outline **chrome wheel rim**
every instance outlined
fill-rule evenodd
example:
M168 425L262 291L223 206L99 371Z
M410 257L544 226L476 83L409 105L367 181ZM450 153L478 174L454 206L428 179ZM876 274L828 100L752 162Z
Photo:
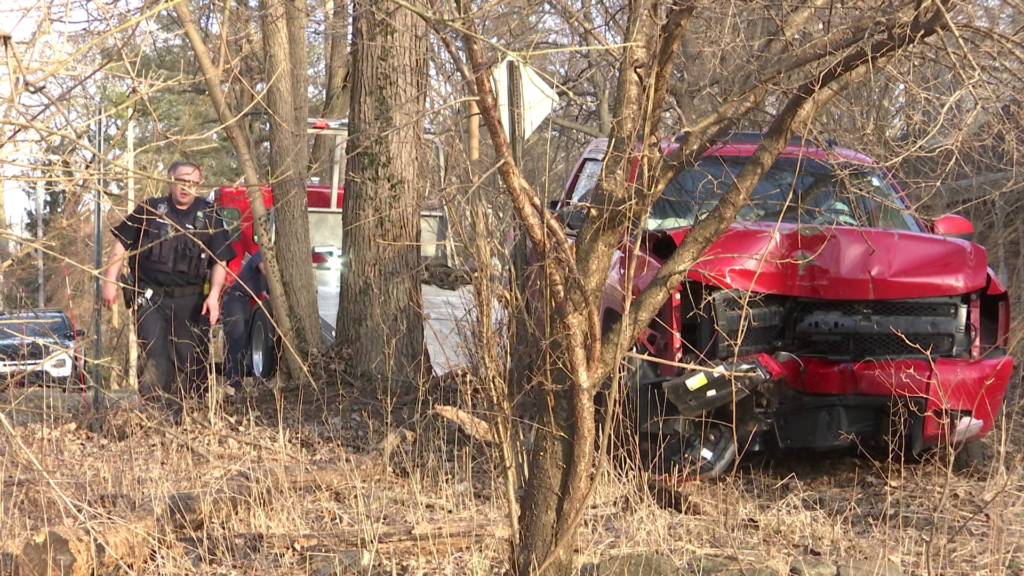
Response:
M253 327L252 348L252 363L254 374L259 377L263 377L265 362L265 336L263 327L261 323L257 322Z

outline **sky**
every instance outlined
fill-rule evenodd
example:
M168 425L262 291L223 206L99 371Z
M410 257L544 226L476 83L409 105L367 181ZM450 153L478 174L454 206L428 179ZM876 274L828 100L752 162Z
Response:
M11 35L22 59L28 43L37 32L37 28L47 0L0 0L0 31ZM14 156L19 156L31 151L13 149L8 146L0 150L0 181L2 185L8 221L15 231L20 231L22 222L31 202L23 192L24 182L10 178L20 170L8 164L5 159ZM0 45L0 101L6 100L10 94L9 70L7 68L7 58ZM9 128L4 127L0 129L0 139L5 138ZM5 106L0 105L0 115L6 115ZM56 42L48 42L49 46L53 47Z
M37 11L38 0L5 0L0 11L0 31L11 35L16 45L26 42L31 36L36 27L36 22L33 16ZM28 201L21 189L23 185L21 181L7 179L17 170L5 163L4 158L14 150L0 150L0 173L3 177L2 182L8 221L17 229L28 206ZM0 82L0 100L5 100L10 94L9 74L5 53L0 74L4 82ZM4 127L3 132L7 132L8 128Z

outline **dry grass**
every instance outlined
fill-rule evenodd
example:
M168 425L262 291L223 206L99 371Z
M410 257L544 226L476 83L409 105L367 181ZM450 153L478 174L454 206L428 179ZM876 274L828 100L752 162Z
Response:
M361 563L366 574L493 574L505 571L504 506L492 451L436 417L405 413L405 433L397 434L385 414L396 415L351 386L342 393L316 397L296 390L258 395L247 407L235 407L209 421L203 415L174 430L151 426L127 412L111 418L108 431L95 435L73 422L54 421L17 428L17 436L1 446L0 538L5 567L24 540L47 527L91 525L98 527L148 516L158 520L149 561L131 568L143 574L327 574L346 571L347 562ZM1019 462L1021 435L1003 435L1005 464L973 479L952 474L939 462L902 466L849 455L753 461L721 481L683 486L683 512L662 508L631 474L613 470L604 477L578 539L582 563L626 551L655 549L668 552L681 564L699 555L734 556L753 565L774 566L785 574L792 558L818 556L827 560L888 558L899 563L906 573L977 574L1021 574L1024 557L1024 479ZM203 497L243 477L257 487L236 509L210 515L201 530L174 531L158 512L169 493L195 490ZM330 467L338 473L332 483L289 484L266 473L298 465ZM476 535L436 538L430 530L464 523L481 526ZM365 535L359 543L334 542L353 531ZM411 527L419 535L394 537L395 531Z

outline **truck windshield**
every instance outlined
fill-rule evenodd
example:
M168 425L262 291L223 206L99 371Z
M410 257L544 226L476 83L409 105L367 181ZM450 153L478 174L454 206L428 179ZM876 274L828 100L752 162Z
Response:
M64 318L36 318L28 319L13 317L0 317L0 339L19 339L28 338L51 339L70 332L70 328Z
M841 166L806 158L779 158L760 179L738 216L739 221L781 222L814 225L854 226L919 231L916 221L908 212L902 200L878 173L860 166ZM698 220L707 216L734 182L748 159L743 157L706 156L693 167L680 171L653 205L646 222L646 229L657 230L691 226Z

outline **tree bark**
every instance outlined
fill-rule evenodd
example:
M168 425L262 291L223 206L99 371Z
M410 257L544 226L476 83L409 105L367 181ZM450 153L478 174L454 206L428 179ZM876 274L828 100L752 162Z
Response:
M24 576L48 576L54 574L73 576L114 573L124 566L137 568L147 561L152 546L155 523L151 517L140 521L126 524L105 524L88 527L45 529L26 542L20 551L17 560L18 573Z
M271 117L270 146L271 183L274 190L274 210L278 232L273 242L281 269L285 295L289 298L293 319L292 344L301 357L320 345L320 332L315 283L311 262L311 248L305 187L308 162L306 128L307 99L305 95L308 80L306 68L306 45L304 33L304 12L291 0L260 0L261 24L268 67L267 107Z
M298 134L304 144L308 139L306 135L306 126L308 118L308 79L309 71L306 32L305 27L309 19L305 0L285 0L285 21L287 30L288 50L287 54L291 68L293 105L295 126L300 128ZM309 147L305 145L296 150L296 162L302 161L299 166L306 166L308 158ZM307 170L303 169L302 173L304 182Z
M349 0L335 0L328 36L330 40L330 47L327 57L327 81L324 106L320 117L334 120L346 117L349 112L350 93L348 80L349 70L349 45L348 41L349 23ZM312 155L311 175L319 178L320 184L331 185L334 135L324 135L315 137Z
M238 156L239 167L243 172L253 217L254 232L261 238L269 238L270 226L260 187L261 182L247 137L227 103L220 82L220 76L210 57L209 51L194 24L186 2L178 2L174 8L200 65L212 104ZM280 333L287 336L292 333L291 299L284 285L275 247L269 246L262 252L269 288L272 293L285 295L285 297L271 299L276 324ZM297 375L304 368L297 355L289 352L286 356L289 369Z
M426 71L426 29L424 23L408 10L398 10L386 0L361 0L355 3L352 63L352 102L346 183L343 246L349 263L342 273L337 329L339 343L352 351L353 367L383 385L380 391L406 393L416 389L424 363L421 289L418 275L421 190L418 159L424 126ZM392 384L398 389L385 389Z
M545 386L534 413L537 424L535 436L529 459L529 476L520 504L520 533L513 566L517 575L524 576L541 573L542 564L546 564L543 574L563 575L572 574L574 553L562 551L550 556L563 532L560 524L569 512L565 506L570 490L586 490L587 486L571 486L568 472L575 448L591 449L590 445L584 446L577 438L572 408L574 402L568 375L555 364L549 378L553 381Z

